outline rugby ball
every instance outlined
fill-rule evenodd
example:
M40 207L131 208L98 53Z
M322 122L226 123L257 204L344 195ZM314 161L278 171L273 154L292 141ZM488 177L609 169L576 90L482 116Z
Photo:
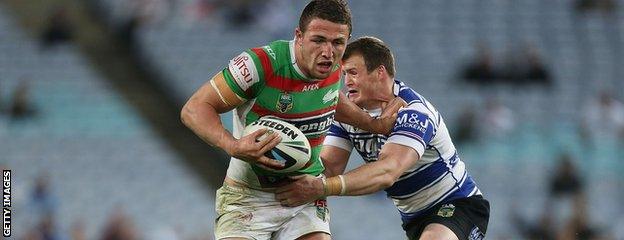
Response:
M242 135L247 135L263 128L268 129L267 133L258 139L256 140L258 141L274 132L278 133L281 137L281 142L275 147L265 153L266 157L283 162L285 166L283 169L267 169L272 172L279 173L290 173L301 169L307 164L311 156L311 148L308 140L301 130L293 125L280 119L268 117L263 117L246 126Z

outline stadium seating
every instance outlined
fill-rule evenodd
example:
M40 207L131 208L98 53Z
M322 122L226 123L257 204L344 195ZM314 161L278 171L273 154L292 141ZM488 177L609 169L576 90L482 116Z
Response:
M624 57L624 19L616 15L610 18L595 14L580 15L574 12L571 0L533 0L511 1L489 0L392 1L359 0L350 2L354 18L354 36L375 35L389 43L396 55L398 79L405 81L436 105L453 131L462 109L468 106L480 106L491 97L496 97L511 109L518 125L506 138L486 139L459 147L460 154L482 190L492 202L492 215L488 234L491 239L518 238L509 219L512 208L529 218L536 219L546 198L547 182L559 153L570 152L590 185L590 219L610 229L624 229L624 210L619 203L624 197L621 191L624 147L611 142L596 148L589 147L578 134L579 108L600 89L614 89L620 98L624 97L624 69L620 65ZM132 111L72 47L62 47L53 54L39 52L34 42L4 17L0 19L0 51L7 56L18 56L11 59L0 57L0 96L6 96L24 74L32 80L35 104L42 112L36 120L22 124L18 133L6 122L0 131L0 149L10 167L24 174L17 179L23 186L40 171L52 172L62 200L61 211L64 227L77 217L94 216L93 224L97 226L114 203L123 202L142 228L149 229L163 223L154 221L161 216L181 215L185 226L212 226L213 197L175 162L175 158ZM217 17L207 22L190 24L184 21L184 7L192 1L180 1L169 21L143 25L138 34L142 55L169 81L164 82L181 103L244 48L261 46L275 37L257 24L236 30L226 26L228 20ZM474 45L481 40L499 57L511 46L531 42L539 49L554 78L553 88L496 86L483 88L465 83L458 78L460 69L475 52ZM332 229L337 239L402 239L397 212L382 194L357 198L330 199L332 214ZM121 0L97 0L114 24L127 16ZM305 1L292 1L292 9L300 10ZM350 167L360 165L361 159L353 157ZM3 69L8 60L20 67ZM165 203L166 209L150 209ZM94 207L86 202L100 202L100 206ZM82 181L64 181L68 176ZM174 194L184 198L169 201ZM115 188L124 182L124 189Z
M48 175L56 203L57 222L60 232L67 233L74 222L84 221L89 239L98 239L97 235L115 207L121 206L135 223L144 239L155 239L149 234L166 229L178 228L188 235L211 234L214 204L213 189L202 186L193 174L179 163L178 158L166 143L150 129L148 124L122 99L80 53L73 45L59 46L55 49L41 50L35 38L21 31L4 9L0 8L0 52L0 102L7 103L13 89L25 78L30 84L30 100L37 112L29 119L13 120L4 113L0 114L0 164L13 170L14 198L14 237L19 240L29 228L34 227L40 213L33 210L31 196L32 186L37 175Z

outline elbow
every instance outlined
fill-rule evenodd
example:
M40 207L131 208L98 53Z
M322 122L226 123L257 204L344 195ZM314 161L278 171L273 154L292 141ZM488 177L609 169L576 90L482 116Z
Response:
M183 107L180 113L180 119L183 124L189 128L192 121L192 110L191 103L189 102L187 102Z
M381 174L379 178L379 183L383 189L391 187L398 179L402 175L400 164L398 161L394 161L391 159L386 159L387 157L383 151L380 155L380 159L376 163L380 164L379 168L382 170ZM380 161L383 157L384 161Z
M391 174L387 173L387 174L382 175L379 181L380 188L382 189L386 189L390 187L396 182L396 178Z

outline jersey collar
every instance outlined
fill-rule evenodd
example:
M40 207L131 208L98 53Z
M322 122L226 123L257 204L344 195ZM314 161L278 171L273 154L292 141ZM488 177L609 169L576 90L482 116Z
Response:
M398 80L394 80L393 87L393 93L395 97L398 96L399 96L400 88L401 90L401 85L399 81Z
M296 41L292 40L290 42L289 40L290 59L291 63L297 74L298 74L304 79L309 80L313 80L309 78L301 71L296 61L295 52L295 45L294 47L295 42Z

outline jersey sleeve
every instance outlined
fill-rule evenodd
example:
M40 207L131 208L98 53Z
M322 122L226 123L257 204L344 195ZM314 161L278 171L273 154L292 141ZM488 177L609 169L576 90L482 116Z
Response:
M239 97L243 99L251 99L256 97L260 89L264 86L265 80L263 67L256 53L251 50L246 50L231 60L229 62L228 66L222 71L227 84L234 93Z
M347 151L351 152L354 146L349 137L348 133L338 122L334 122L328 131L325 139L323 144L325 145L338 147Z
M424 151L436 132L436 127L430 117L425 113L412 109L404 109L400 110L394 127L387 141L413 148L422 158Z

